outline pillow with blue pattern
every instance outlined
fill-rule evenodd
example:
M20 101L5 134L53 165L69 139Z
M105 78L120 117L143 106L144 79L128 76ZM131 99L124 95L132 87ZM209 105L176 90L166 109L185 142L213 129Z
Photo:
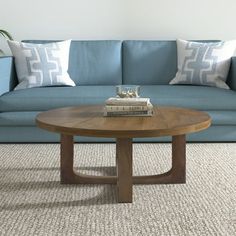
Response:
M9 46L15 59L16 70L19 82L15 89L16 90L35 87L48 86L57 86L61 85L70 86L75 86L74 81L70 77L68 73L69 53L71 40L65 40L67 41L49 43L47 44L37 44L27 43L12 41L8 41Z
M234 55L236 47L236 40L229 41L211 42L202 43L198 42L187 41L179 39L177 41L178 67L178 70L176 74L175 78L170 81L170 84L187 84L200 85L211 86L225 89L229 89L229 87L226 83L227 76L229 71L231 61L231 57Z

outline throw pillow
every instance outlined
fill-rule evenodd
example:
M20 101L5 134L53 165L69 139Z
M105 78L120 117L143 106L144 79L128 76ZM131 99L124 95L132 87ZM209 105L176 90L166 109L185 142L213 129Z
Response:
M178 66L178 70L176 74L175 78L170 81L170 84L190 84L212 86L220 88L229 89L228 85L225 83L226 81L230 66L231 58L234 54L236 47L236 41L233 41L204 43L187 41L178 39L177 42Z
M75 86L75 84L67 72L68 68L69 56L69 52L71 40L70 40L45 44L37 44L27 43L12 41L8 41L9 46L15 59L16 72L18 77L19 83L14 90L36 87L47 86L57 86L62 85L71 86Z

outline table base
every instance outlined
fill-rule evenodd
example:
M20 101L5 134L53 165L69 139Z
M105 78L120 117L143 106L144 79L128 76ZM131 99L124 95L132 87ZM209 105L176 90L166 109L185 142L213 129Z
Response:
M61 183L64 184L117 184L117 190L118 202L123 203L132 203L132 184L169 184L186 183L186 146L185 135L172 136L172 168L165 173L157 175L139 176L132 176L132 138L116 138L116 168L117 176L97 176L81 174L74 170L73 162L74 160L74 145L73 136L64 134L61 134Z

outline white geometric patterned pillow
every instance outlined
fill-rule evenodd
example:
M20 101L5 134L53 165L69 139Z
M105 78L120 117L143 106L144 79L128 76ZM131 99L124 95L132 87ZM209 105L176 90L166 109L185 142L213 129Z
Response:
M59 86L57 85L75 86L74 81L70 77L68 73L69 52L71 40L66 40L66 41L44 44L37 44L25 43L13 41L8 41L9 46L15 59L16 72L18 77L19 83L14 90L36 87L47 86Z
M178 39L177 41L178 63L178 70L174 79L171 80L169 84L190 84L211 86L220 88L229 89L228 85L225 83L226 81L230 66L231 61L231 57L234 55L236 47L236 40L232 41L207 43L203 43L187 41Z

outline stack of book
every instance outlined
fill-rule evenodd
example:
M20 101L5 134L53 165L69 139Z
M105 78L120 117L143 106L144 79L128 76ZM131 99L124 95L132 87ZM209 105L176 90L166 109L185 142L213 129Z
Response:
M108 99L107 99L105 103L104 114L104 116L152 116L153 114L153 106L151 103L149 98L122 98L112 97Z

